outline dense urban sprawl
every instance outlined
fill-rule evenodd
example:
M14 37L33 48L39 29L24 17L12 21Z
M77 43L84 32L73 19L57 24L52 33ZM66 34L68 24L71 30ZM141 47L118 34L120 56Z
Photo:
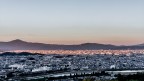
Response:
M97 51L91 50L91 52L96 52L101 54L97 54L91 53L87 54L88 50L85 51L86 54L45 54L48 52L43 52L42 54L38 54L38 52L32 52L29 54L23 53L4 53L0 54L0 77L2 78L6 78L10 72L15 72L28 74L48 71L56 71L63 70L64 74L66 72L68 72L69 74L74 73L86 71L93 72L97 72L109 69L140 69L144 68L144 52L140 50L120 50L122 51L115 50L95 50ZM15 55L10 55L12 54L17 54ZM37 53L35 54L31 54L32 53ZM26 54L26 55L22 55L22 54ZM18 75L20 74L16 74L14 75ZM78 52L82 53L81 51ZM109 54L104 54L107 53ZM103 51L103 53L101 52ZM123 54L124 53L126 54Z

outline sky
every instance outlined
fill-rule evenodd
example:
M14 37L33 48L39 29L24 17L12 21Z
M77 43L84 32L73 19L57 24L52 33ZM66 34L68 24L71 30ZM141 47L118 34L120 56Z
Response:
M77 44L89 42L96 43L110 44L119 45L130 45L144 43L144 0L0 0L0 41L8 41L16 39L21 39L26 41L37 42L47 43L62 44Z

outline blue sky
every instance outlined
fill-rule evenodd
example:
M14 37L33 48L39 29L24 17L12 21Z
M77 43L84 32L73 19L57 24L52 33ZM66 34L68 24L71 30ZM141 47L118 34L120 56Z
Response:
M1 40L0 41L7 41L15 39L20 39L28 41L39 42L49 43L68 44L75 44L87 42L106 43L120 45L127 44L125 45L143 43L144 41L144 7L144 1L142 0L0 0L0 36Z

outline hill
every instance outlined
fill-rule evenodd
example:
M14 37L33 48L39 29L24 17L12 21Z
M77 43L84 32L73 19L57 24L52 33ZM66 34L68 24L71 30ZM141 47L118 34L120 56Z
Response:
M0 50L4 51L15 50L97 50L102 49L106 50L111 49L144 49L144 45L140 45L126 46L118 46L107 44L90 43L85 43L77 45L65 45L49 44L39 43L27 42L22 40L16 39L17 40L13 40L8 42L0 42Z

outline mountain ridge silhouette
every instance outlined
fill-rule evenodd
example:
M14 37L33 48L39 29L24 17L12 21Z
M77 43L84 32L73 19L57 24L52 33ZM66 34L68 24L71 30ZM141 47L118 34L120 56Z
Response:
M107 50L111 49L113 50L117 50L124 49L122 50L131 49L144 49L144 45L138 44L139 45L125 46L119 46L108 44L91 43L85 43L74 45L67 45L51 44L40 43L34 42L29 42L18 39L13 40L8 42L0 42L0 50L8 51L9 50L101 50L99 49Z

